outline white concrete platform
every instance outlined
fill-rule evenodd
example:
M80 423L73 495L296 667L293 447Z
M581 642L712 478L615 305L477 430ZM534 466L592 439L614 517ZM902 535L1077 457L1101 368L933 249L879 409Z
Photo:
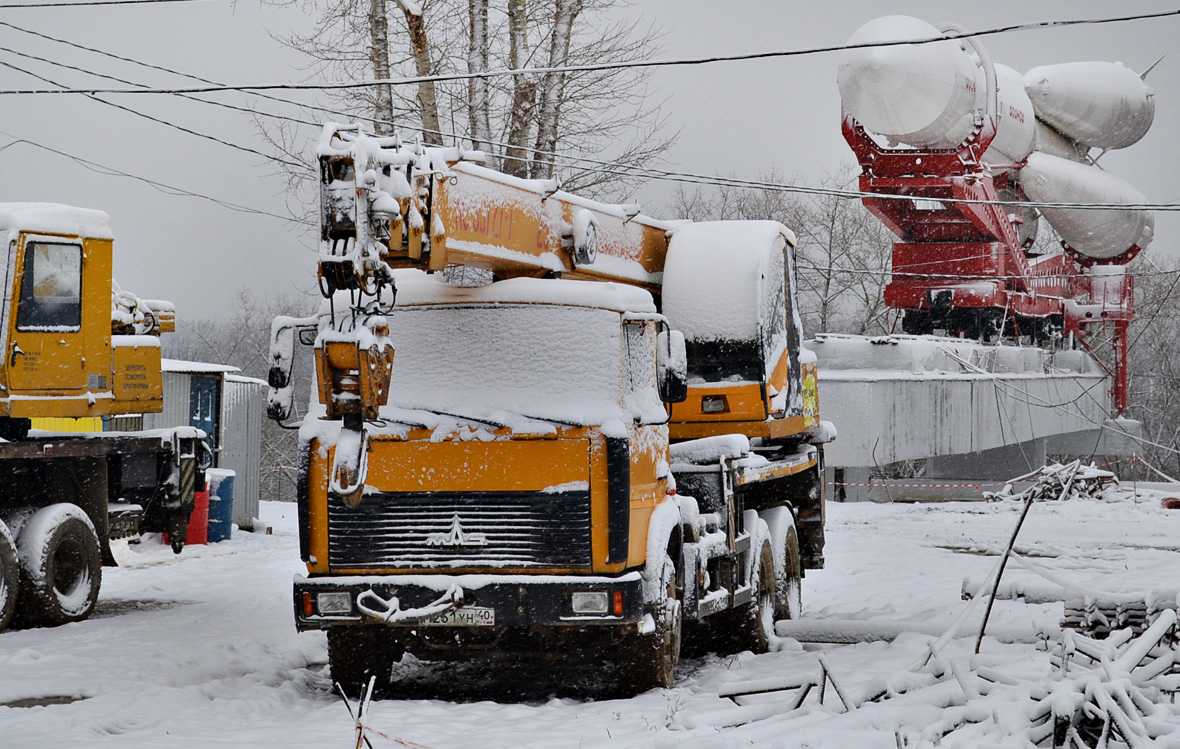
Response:
M826 334L806 343L818 355L820 417L836 424L839 439L825 447L826 465L837 467L875 467L899 461L956 456L975 456L990 451L1032 453L1025 458L1031 464L1044 459L1046 438L1061 438L1060 444L1090 444L1109 421L1110 380L1089 355L1081 351L1052 351L1040 348L982 344L959 339L898 335L874 338ZM1011 459L1005 458L997 470L1012 477L1028 469L1007 473ZM1019 445L1031 442L1037 446L1031 451Z

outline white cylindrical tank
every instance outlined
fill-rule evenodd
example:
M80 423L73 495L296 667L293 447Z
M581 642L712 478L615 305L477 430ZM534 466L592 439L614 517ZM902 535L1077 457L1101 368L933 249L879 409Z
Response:
M1035 151L1028 157L1026 166L1020 171L1019 178L1028 198L1033 202L1064 203L1141 204L1148 202L1145 196L1125 180L1100 169ZM1100 210L1041 207L1041 212L1066 243L1078 252L1096 259L1110 259L1118 256L1135 246L1145 248L1153 238L1154 220L1151 211L1131 209L1114 209Z
M1061 158L1084 163L1084 158L1089 149L1071 140L1057 131L1050 125L1037 119L1036 126L1036 141L1035 150Z
M1016 71L1004 65L994 64L998 93L998 110L996 114L997 134L982 158L986 162L995 165L1020 162L1033 150L1036 140L1036 125L1033 107L1024 88L1022 76ZM983 86L984 78L981 70L978 83Z
M1025 86L1038 117L1051 125L1068 137L1088 146L1103 148L1123 148L1133 144L1143 137L1152 124L1155 108L1153 91L1137 74L1120 63L1098 62L1077 62L1038 67L1028 71L1024 77Z
M867 129L914 147L947 148L957 145L969 135L973 127L972 113L976 106L978 66L961 41L947 40L938 42L845 50L839 56L837 80L844 107ZM925 21L907 16L885 16L864 24L849 38L849 44L865 44L937 37L942 33Z
M867 129L916 148L952 148L958 146L974 129L974 112L985 107L984 98L978 93L984 88L986 76L978 59L961 40L865 48L843 51L839 59L838 82L844 107ZM1032 149L1035 137L1033 109L1024 88L1023 76L1011 69L997 64L996 77L998 90L997 133L984 160L997 164L1021 161ZM886 16L866 23L852 35L848 44L866 44L938 37L942 32L920 19L904 16Z

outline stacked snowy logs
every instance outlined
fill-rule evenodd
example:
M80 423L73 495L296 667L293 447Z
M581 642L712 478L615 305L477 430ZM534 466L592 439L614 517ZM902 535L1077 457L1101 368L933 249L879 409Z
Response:
M1039 210L1072 250L1099 261L1115 261L1133 248L1144 249L1153 237L1154 221L1150 211L1116 206L1147 204L1145 196L1128 182L1095 166L1092 151L1125 148L1141 140L1153 122L1155 107L1153 92L1139 75L1117 62L1078 62L1037 67L1022 76L1011 68L991 63L980 45L953 39L921 44L897 43L939 37L943 33L923 20L904 16L887 16L870 21L852 34L849 45L864 45L842 52L837 78L845 110L868 130L885 137L892 143L920 149L956 149L978 128L977 113L989 108L985 97L990 82L997 94L995 110L996 136L982 159L997 173L1014 170L1028 200L1040 203L1112 205L1106 210L1046 207ZM1028 216L1021 227L1022 240L1035 230Z

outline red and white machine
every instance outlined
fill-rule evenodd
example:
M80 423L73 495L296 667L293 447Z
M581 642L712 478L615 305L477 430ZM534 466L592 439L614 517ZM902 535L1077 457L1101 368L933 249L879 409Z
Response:
M892 278L884 293L887 306L903 311L902 329L910 334L943 333L981 339L1027 336L1045 346L1064 336L1089 349L1095 325L1112 326L1114 410L1120 415L1126 407L1127 330L1134 313L1132 280L1124 266L1152 240L1154 224L1144 196L1129 183L1092 165L1091 148L1122 148L1140 140L1154 117L1154 96L1139 75L1117 63L1089 62L1039 67L1024 75L993 62L976 39L946 37L959 29L935 27L913 17L889 16L866 23L852 37L840 61L838 79L843 105L843 133L861 165L860 188L865 206L901 239L893 245ZM1039 255L1032 250L1039 218L1044 217L1062 238L1062 254Z

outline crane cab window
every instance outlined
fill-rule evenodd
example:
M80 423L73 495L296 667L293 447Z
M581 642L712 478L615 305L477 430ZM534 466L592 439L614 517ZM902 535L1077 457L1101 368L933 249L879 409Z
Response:
M30 242L26 244L24 266L17 315L17 329L24 331L64 331L81 329L81 295L82 249L78 244L39 242Z

